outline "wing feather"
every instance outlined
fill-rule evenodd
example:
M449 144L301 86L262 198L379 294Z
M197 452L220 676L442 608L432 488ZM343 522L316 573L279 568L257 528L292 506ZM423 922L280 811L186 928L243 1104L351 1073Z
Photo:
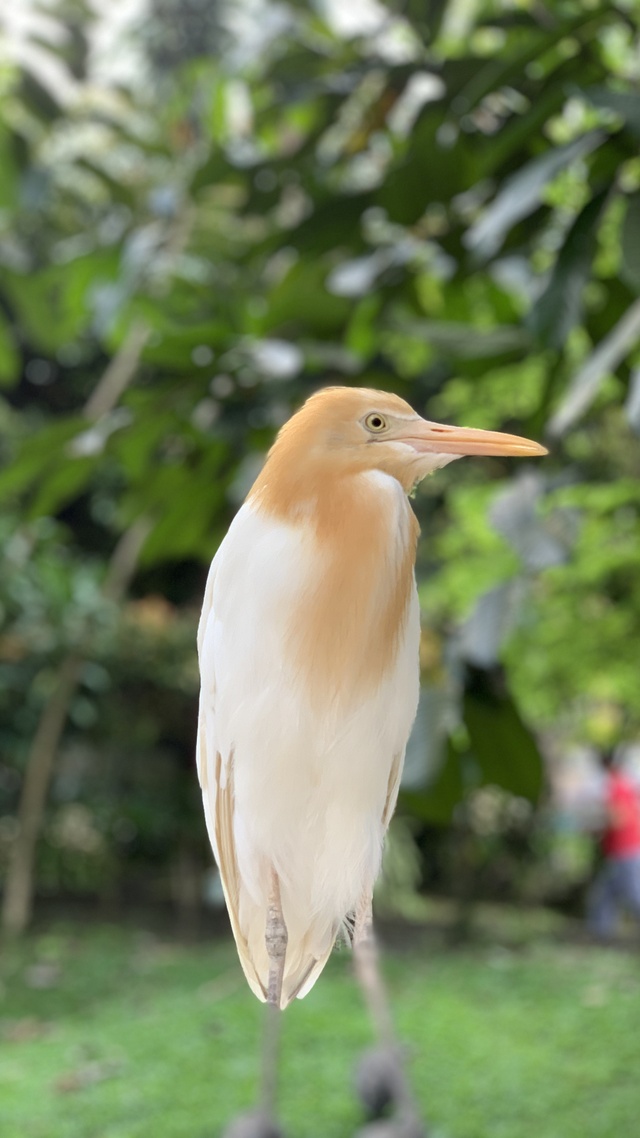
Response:
M219 871L230 921L240 960L248 982L253 992L262 1000L266 1000L266 992L254 964L247 939L242 930L239 913L240 891L240 877L236 855L234 833L234 789L233 748L225 764L216 742L215 622L213 599L218 555L212 564L207 583L197 639L201 674L201 689L197 752L197 764L208 834Z
M218 752L216 764L216 806L214 823L218 853L218 862L231 924L241 963L250 987L260 999L266 1000L266 991L256 970L248 942L241 928L239 912L240 892L240 878L236 856L233 827L234 797L233 757L231 756L224 787L220 780L221 758Z
M385 832L388 827L394 812L398 796L402 774L404 759L404 750L398 752L394 755L389 775L389 780L386 798L382 816L382 823Z

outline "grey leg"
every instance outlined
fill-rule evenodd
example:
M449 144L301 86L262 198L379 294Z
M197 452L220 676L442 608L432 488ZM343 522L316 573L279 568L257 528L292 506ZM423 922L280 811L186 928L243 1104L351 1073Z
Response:
M288 935L282 911L279 880L276 873L272 869L265 938L270 967L268 983L266 1017L263 1053L261 1101L261 1110L265 1118L271 1120L275 1119L275 1109L277 1089L277 1076L281 1011L280 1006Z
M225 1132L224 1138L282 1138L282 1132L276 1122L276 1108L282 985L288 935L282 912L279 881L276 873L272 870L265 933L265 939L269 962L266 1015L263 1042L260 1096L258 1109L237 1118Z
M399 1108L400 1121L404 1124L401 1132L417 1136L425 1133L424 1128L420 1122L416 1104L402 1065L399 1046L395 1037L389 1001L381 973L378 949L373 928L372 905L371 896L366 896L362 901L356 912L353 939L355 970L385 1056L388 1068L388 1080L393 1088L393 1097Z
M271 870L271 877L267 915L265 941L270 964L267 998L270 1006L280 1007L288 935L282 911L279 880L275 870Z

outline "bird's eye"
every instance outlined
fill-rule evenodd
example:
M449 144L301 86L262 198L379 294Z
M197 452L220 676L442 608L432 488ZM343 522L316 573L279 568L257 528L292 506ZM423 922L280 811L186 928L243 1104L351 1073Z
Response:
M374 433L379 433L387 428L387 420L380 413L371 413L366 417L364 422L367 429Z

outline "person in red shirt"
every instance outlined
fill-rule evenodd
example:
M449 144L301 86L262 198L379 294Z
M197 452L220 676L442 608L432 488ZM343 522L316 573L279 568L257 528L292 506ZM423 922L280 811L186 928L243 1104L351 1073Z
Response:
M633 782L618 766L615 751L606 751L599 757L605 775L604 796L604 827L601 833L601 846L604 859L591 891L588 902L588 924L591 931L599 939L610 939L614 934L620 909L625 906L640 923L640 798Z

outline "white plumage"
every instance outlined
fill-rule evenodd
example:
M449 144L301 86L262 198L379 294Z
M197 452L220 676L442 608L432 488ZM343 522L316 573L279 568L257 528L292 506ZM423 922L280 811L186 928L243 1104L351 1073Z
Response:
M368 692L339 689L320 701L297 665L297 640L304 636L300 610L322 585L326 553L305 518L294 525L278 522L250 502L239 511L211 566L198 637L202 684L199 725L198 760L208 832L221 873L243 967L253 992L265 999L269 965L264 939L270 867L275 868L280 880L283 913L289 936L281 1004L308 991L325 962L342 921L372 889L379 867L384 833L395 804L405 747L417 705L419 621L417 596L413 587L396 653L390 654L388 669ZM379 578L360 599L363 610L356 616L375 628L381 596L393 590L411 538L410 509L400 484L388 475L363 473L356 476L370 484L362 488L378 497L384 544L391 554L378 565ZM230 830L216 822L221 791L233 800Z

